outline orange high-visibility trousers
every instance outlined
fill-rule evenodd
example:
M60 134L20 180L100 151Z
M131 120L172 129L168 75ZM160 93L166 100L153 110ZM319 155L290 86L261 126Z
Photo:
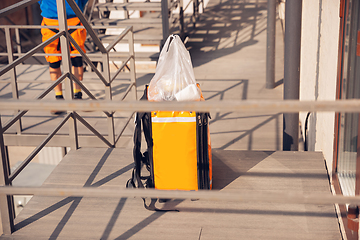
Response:
M86 38L86 31L83 27L78 29L70 29L69 32L74 39L83 51L86 52L84 45ZM44 52L50 54L61 53L60 45L59 43L59 39L57 39L44 47ZM55 29L41 28L42 40L43 42L55 35L59 30L54 28ZM43 19L41 26L59 26L58 20L54 19L44 18ZM82 25L78 17L74 17L76 18L67 19L68 26L73 26ZM61 56L45 56L47 62L52 63L57 62L61 60ZM71 43L71 49L70 54L79 54L79 52Z

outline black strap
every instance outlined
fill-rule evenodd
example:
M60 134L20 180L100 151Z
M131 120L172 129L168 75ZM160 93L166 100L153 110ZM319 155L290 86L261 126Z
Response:
M152 154L153 143L151 133L151 112L137 112L135 118L135 128L133 141L134 143L133 156L135 164L132 173L132 177L127 182L126 187L143 188L154 188L153 177ZM150 204L146 204L146 198L142 198L144 203L144 207L148 210L162 212L175 211L179 211L175 209L166 210L168 209L159 209L154 205L159 199L151 198ZM147 145L147 151L143 153L141 151L141 134L143 128L144 135ZM144 163L151 176L141 176L141 169ZM140 100L147 101L147 87L146 85L143 95ZM145 184L143 184L143 180L145 180Z
M144 206L147 210L161 212L167 212L171 211L178 212L180 211L177 209L158 209L155 205L155 203L159 200L155 198L151 198L151 201L149 205L146 204L146 198L142 198L144 203Z

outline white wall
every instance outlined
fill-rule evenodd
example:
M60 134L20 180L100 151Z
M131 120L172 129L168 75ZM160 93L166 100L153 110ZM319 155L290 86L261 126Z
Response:
M317 0L303 0L302 41L300 80L300 100L335 100L336 90L339 30L339 1ZM321 112L317 113L312 113L310 119L309 150L322 151L326 160L329 171L332 171L334 131L334 112ZM300 113L300 121L304 127L305 121L306 113Z
M315 100L316 98L315 91L317 82L318 72L318 62L319 54L318 54L320 34L319 20L320 6L320 0L303 0L302 19L302 36L301 47L300 90L300 100ZM311 152L315 150L315 136L316 132L314 128L312 127L316 125L316 121L315 115L311 115L311 121L308 142L308 148ZM299 116L301 123L302 131L305 135L305 121L307 112L300 112Z

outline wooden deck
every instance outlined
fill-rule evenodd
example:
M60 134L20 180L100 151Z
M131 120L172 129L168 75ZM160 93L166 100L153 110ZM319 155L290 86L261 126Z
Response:
M0 239L140 239L332 239L341 239L339 228L334 206L328 205L280 204L271 203L257 204L245 202L223 202L175 200L156 206L165 209L176 209L180 212L153 212L145 209L140 198L122 199L55 197L34 196L16 218L16 231L10 236L1 236ZM200 85L206 100L282 99L283 93L283 44L281 24L277 21L276 62L276 89L265 89L266 17L266 1L248 1L238 0L230 1L210 0L195 29L190 35L186 45L192 58L196 80ZM285 192L292 191L305 194L313 192L331 194L323 154L316 152L280 152L282 144L282 115L270 113L252 114L237 112L213 112L210 127L213 150L213 189L224 191ZM113 189L123 189L131 175L133 123L131 121L119 148L84 148L85 145L102 147L97 141L91 140L91 144L80 139L80 150L70 151L54 170L42 187L90 187ZM9 129L5 137L8 146L37 145L44 137L35 138L34 134L48 134L62 117L55 117L46 112L29 112L24 119L24 131L22 135L17 135L14 128ZM18 65L20 99L32 99L50 84L48 66ZM84 76L84 83L100 100L104 95L104 90L98 79L88 72ZM103 136L107 136L106 118L99 119L100 113L81 113ZM11 87L8 76L3 75L0 87L0 99L11 99ZM127 78L118 78L113 89L114 100L120 99L128 84ZM137 74L138 96L141 96L145 84L148 84L153 74ZM66 135L68 131L65 126L55 138L56 144L50 141L48 146L54 146L68 139ZM120 128L127 113L119 113L116 123ZM3 123L14 114L0 111ZM87 135L88 131L79 125L79 135ZM54 101L54 97L50 94L45 100ZM31 142L25 136L32 136Z
M121 199L91 198L59 197L48 197L34 196L16 219L16 230L10 237L2 236L0 239L134 239L277 239L341 239L334 206L327 205L280 204L270 203L258 204L243 202L221 202L181 200L175 200L157 205L158 208L179 210L179 212L156 212L145 210L141 198ZM286 152L218 150L213 150L213 188L223 191L243 191L282 192L294 191L302 193L330 193L328 178L322 154L317 152ZM60 163L45 182L42 187L89 187L113 189L124 189L126 181L130 178L133 164L131 149L84 148L69 153Z

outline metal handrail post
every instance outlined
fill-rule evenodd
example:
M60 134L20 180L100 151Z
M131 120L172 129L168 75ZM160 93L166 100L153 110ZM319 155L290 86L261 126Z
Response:
M107 52L105 53L103 53L103 75L105 78L108 84L106 85L105 86L105 99L111 101L112 99L111 77L110 74L110 66L109 53ZM107 116L108 132L108 141L113 145L115 145L115 133L114 116L113 118L114 112L109 112L111 113Z
M3 233L7 235L10 235L14 230L14 215L13 206L12 202L10 198L12 196L8 196L4 194L0 194L0 210L1 218ZM0 186L5 186L10 184L8 180L9 174L9 164L7 155L4 142L3 131L2 125L0 120L0 149L1 159L0 163L2 171L2 175L0 178Z
M285 30L284 63L284 100L294 99L299 100L300 72L301 41L301 31L302 9L302 0L296 1L286 1L285 10ZM284 113L283 130L283 151L298 151L299 136L299 113Z
M93 0L92 3L91 8L89 13L88 22L92 21L91 20L91 18L95 8L95 4L97 1L98 0Z
M61 55L62 55L63 71L66 72L71 72L70 50L69 41L67 38L68 29L67 22L65 4L65 0L57 0L58 21L59 23L59 31L67 33L60 37ZM78 136L77 131L76 120L74 117L72 122L69 119L69 134L71 143L70 145L73 150L78 149ZM71 73L68 78L65 79L65 99L73 99L73 93L72 78Z
M17 50L18 54L20 54L19 56L23 55L20 53L22 53L20 39L19 28L15 28L14 31L15 29L16 42L17 46Z
M199 19L199 4L200 6L199 0L195 0L196 4L196 21L200 20Z
M131 27L131 29L129 33L128 32L129 40L129 49L131 58L130 59L130 76L131 84L134 84L135 90L135 100L137 100L137 90L136 79L135 62L135 55L134 44L134 40L133 27Z
M9 27L5 27L5 33L7 49L8 57L8 63L11 64L14 60L13 51L12 47L11 36ZM13 99L19 99L18 90L17 79L16 72L16 68L14 67L9 71L10 73L11 82L12 90L12 95ZM17 134L21 134L22 130L22 128L21 119L19 119L16 125L16 130ZM15 115L20 111L18 111L15 110Z
M192 18L193 22L193 28L196 28L196 17L197 19L196 14L196 8L197 8L196 4L196 0L192 0L193 4L193 14Z
M267 20L267 41L266 62L266 88L269 89L273 89L275 86L275 41L276 13L276 0L270 0L268 1L267 12L268 17Z
M162 23L162 28L163 38L161 44L161 49L165 42L169 35L169 17L168 0L161 0L161 5Z
M185 31L184 16L183 4L183 0L180 0L179 7L179 12L180 28L180 37L183 38L184 36Z
M126 10L124 10L124 16L127 20L128 19L130 18L129 11L126 7ZM130 1L128 0L124 0L124 3L128 3Z

